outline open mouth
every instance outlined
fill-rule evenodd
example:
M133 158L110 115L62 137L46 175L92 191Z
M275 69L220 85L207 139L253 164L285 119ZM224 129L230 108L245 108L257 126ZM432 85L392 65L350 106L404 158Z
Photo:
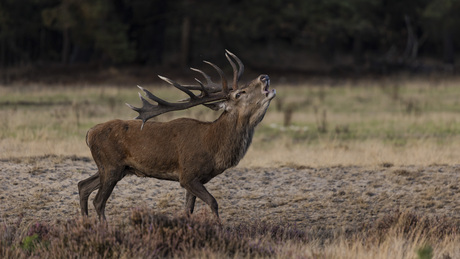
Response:
M275 94L276 96L276 91L275 89L269 90L270 82L270 78L269 80L268 76L262 81L266 84L264 84L262 90L262 94L265 94L266 97L270 97L270 99L274 98Z

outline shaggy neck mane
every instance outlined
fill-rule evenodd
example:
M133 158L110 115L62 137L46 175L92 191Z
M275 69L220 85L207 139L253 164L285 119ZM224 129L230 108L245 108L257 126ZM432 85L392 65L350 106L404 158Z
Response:
M215 136L219 136L219 140L214 143L219 143L217 147L216 157L217 157L216 163L218 167L225 168L236 166L246 153L252 141L254 130L256 125L250 125L250 119L242 116L235 112L234 113L225 111L215 122L216 125L215 130L220 133Z

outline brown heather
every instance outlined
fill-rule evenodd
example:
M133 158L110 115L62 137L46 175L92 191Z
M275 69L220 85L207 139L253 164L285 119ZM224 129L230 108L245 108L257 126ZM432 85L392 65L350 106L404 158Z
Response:
M34 223L26 229L18 228L19 224L1 224L0 249L0 257L7 258L185 258L299 258L431 258L434 250L438 251L436 258L458 258L460 250L452 248L458 244L460 231L458 223L450 222L447 218L426 217L410 212L393 212L368 225L349 231L320 231L282 223L274 224L261 221L239 223L234 225L222 227L212 223L211 216L206 213L198 213L190 218L186 217L171 217L155 214L146 209L133 209L129 218L117 225L108 225L93 218L80 218L50 223ZM379 252L390 252L376 257Z

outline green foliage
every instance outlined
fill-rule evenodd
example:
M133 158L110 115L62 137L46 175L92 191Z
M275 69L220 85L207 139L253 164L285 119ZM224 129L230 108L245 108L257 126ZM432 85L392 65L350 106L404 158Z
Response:
M402 1L354 0L343 1L339 0L319 1L315 0L271 1L252 0L242 1L227 0L223 1L172 1L156 0L152 1L136 0L131 1L85 0L5 0L0 3L0 64L5 66L40 61L51 61L88 62L93 61L114 64L128 64L137 63L158 64L167 60L177 63L177 55L187 43L192 49L191 62L201 61L203 53L216 56L224 48L229 48L239 53L244 52L250 57L257 58L267 66L280 65L293 67L300 66L291 60L275 63L271 61L286 59L286 53L319 53L318 61L326 61L330 64L338 63L337 57L351 56L357 61L388 61L388 52L397 57L404 52L408 43L408 26L406 18L409 18L418 45L415 52L432 57L445 47L442 42L446 40L438 28L457 28L460 20L457 14L460 6L457 0L416 0ZM184 18L190 19L192 25L189 39L182 37ZM451 42L455 49L459 47L458 35L452 35L456 39Z
M429 245L425 245L427 246L421 247L421 248L417 250L417 255L419 259L429 259L433 258L433 248Z
M23 239L21 244L20 245L21 248L27 252L32 253L35 249L37 245L40 241L38 234L34 234L30 236L27 236Z
M72 38L72 42L77 45L92 48L100 52L110 60L115 63L131 62L134 58L134 49L128 38L128 25L122 23L120 18L115 11L111 1L100 0L94 1L86 0L88 1L63 0L59 5L45 9L41 12L44 26L51 29L57 29L63 33L68 30Z

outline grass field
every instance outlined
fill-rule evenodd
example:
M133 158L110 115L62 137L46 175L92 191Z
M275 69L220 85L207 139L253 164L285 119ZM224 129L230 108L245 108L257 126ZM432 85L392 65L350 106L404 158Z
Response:
M272 86L278 91L265 118L256 130L253 143L246 156L237 167L211 181L207 186L219 202L225 226L217 227L206 206L199 202L197 215L189 219L181 217L183 194L178 185L132 177L119 183L108 203L109 226L101 225L93 217L85 220L79 218L76 183L95 172L85 140L86 131L96 124L112 119L131 119L137 115L123 103L140 105L136 87L78 84L62 85L18 84L0 87L0 249L0 257L11 258L41 257L46 258L90 257L101 258L162 257L189 258L266 258L460 258L459 239L460 229L459 168L460 140L460 80L432 78L390 78L377 80L342 80L312 79L302 83L280 83L273 79ZM220 114L202 107L189 110L163 115L157 119L163 121L183 116L212 121ZM161 85L142 85L167 100L181 99L177 90Z
M388 162L398 165L444 163L450 164L458 162L460 131L460 81L454 80L444 81L424 79L415 80L387 79L388 80L335 83L322 82L293 85L272 83L278 92L265 119L257 129L254 141L245 159L241 162L241 166L276 166L289 164L310 166L343 165L374 165ZM87 130L96 124L115 118L128 119L134 118L137 114L126 107L125 103L140 105L135 87L76 85L67 86L21 85L0 87L0 158L49 154L90 156L84 140ZM197 107L190 110L163 115L159 121L184 116L207 120L214 120L220 114L202 107ZM147 85L146 87L168 100L181 98L174 88Z

